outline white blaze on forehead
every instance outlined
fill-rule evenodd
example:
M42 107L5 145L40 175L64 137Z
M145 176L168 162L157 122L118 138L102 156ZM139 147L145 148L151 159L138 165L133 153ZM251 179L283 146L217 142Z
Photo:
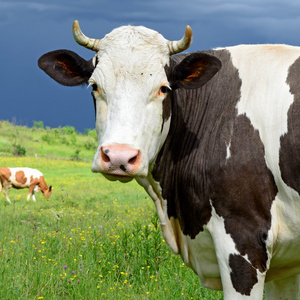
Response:
M99 52L96 54L99 62L96 69L92 75L91 79L98 83L108 93L114 90L117 84L122 85L128 85L122 87L126 90L121 93L127 92L132 93L131 89L140 89L142 92L144 87L148 86L152 86L154 80L160 80L157 76L163 77L163 72L164 66L168 64L169 60L167 41L162 35L152 30L142 27L137 27L127 26L118 28L114 30L103 38ZM144 92L148 92L146 89Z
M135 50L135 49L144 51L148 51L152 48L156 52L160 52L161 55L169 56L168 42L162 35L155 31L141 26L125 26L114 29L111 33L108 34L102 39L100 48L98 53L111 52L116 54L123 50L127 51L128 49ZM151 53L148 53L148 56L151 56ZM114 48L117 46L119 48Z

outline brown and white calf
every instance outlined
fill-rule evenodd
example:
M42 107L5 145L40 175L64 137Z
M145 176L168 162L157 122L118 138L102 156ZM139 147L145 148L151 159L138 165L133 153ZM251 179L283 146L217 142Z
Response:
M11 188L21 189L24 188L29 188L27 199L27 202L29 199L31 195L34 202L36 201L35 192L41 191L46 198L50 196L52 192L52 186L48 187L45 181L42 173L38 170L30 168L16 168L0 167L0 193L2 188L7 201L11 203L11 202L8 196L8 190Z

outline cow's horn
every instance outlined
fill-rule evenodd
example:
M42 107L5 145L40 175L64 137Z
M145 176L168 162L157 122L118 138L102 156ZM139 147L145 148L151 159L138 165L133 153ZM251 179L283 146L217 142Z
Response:
M193 39L193 35L191 27L188 25L187 24L184 37L181 40L177 41L169 41L168 44L169 50L171 55L182 52L190 47L191 44Z
M98 52L100 48L101 39L96 39L90 38L84 35L81 30L79 26L79 23L76 19L73 24L73 35L76 42L81 45L91 50Z

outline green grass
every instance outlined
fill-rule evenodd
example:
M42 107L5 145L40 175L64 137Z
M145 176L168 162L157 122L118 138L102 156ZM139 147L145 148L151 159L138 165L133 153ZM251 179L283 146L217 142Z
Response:
M153 203L141 187L134 182L124 184L106 181L101 175L94 174L89 170L92 163L35 157L16 157L0 156L0 166L27 166L37 168L43 172L48 185L53 185L53 194L49 201L45 200L40 192L36 194L37 202L26 201L27 190L8 190L12 204L8 204L1 193L0 200L0 299L211 299L215 300L224 298L222 292L214 292L200 287L199 280L192 270L186 267L179 256L173 255L165 243L162 237Z
M2 193L0 197L0 299L222 299L222 293L209 291L200 287L197 276L184 265L180 257L172 254L162 237L155 209L152 201L140 186L133 182L122 184L118 182L109 182L101 176L90 171L91 162L97 146L95 131L90 131L86 134L78 134L72 127L56 128L28 128L24 126L17 126L5 121L0 121L0 166L15 167L19 166L36 168L42 171L48 184L53 186L53 194L49 201L44 200L41 193L36 194L37 202L26 201L27 190L8 190L12 204L7 203Z
M26 156L45 157L51 159L69 159L85 161L91 161L97 148L97 139L95 130L90 130L85 134L77 133L74 128L69 126L61 128L28 128L25 126L16 126L6 121L0 121L0 156Z

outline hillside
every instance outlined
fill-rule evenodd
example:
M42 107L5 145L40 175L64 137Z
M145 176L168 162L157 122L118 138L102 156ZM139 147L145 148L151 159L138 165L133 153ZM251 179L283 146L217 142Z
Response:
M97 148L97 137L95 129L92 130L88 130L83 134L77 132L74 127L68 126L56 128L44 128L43 122L34 122L34 126L31 128L24 126L18 126L6 121L0 121L0 156L28 156L43 157L51 159L62 159L88 161L92 161L94 155Z

